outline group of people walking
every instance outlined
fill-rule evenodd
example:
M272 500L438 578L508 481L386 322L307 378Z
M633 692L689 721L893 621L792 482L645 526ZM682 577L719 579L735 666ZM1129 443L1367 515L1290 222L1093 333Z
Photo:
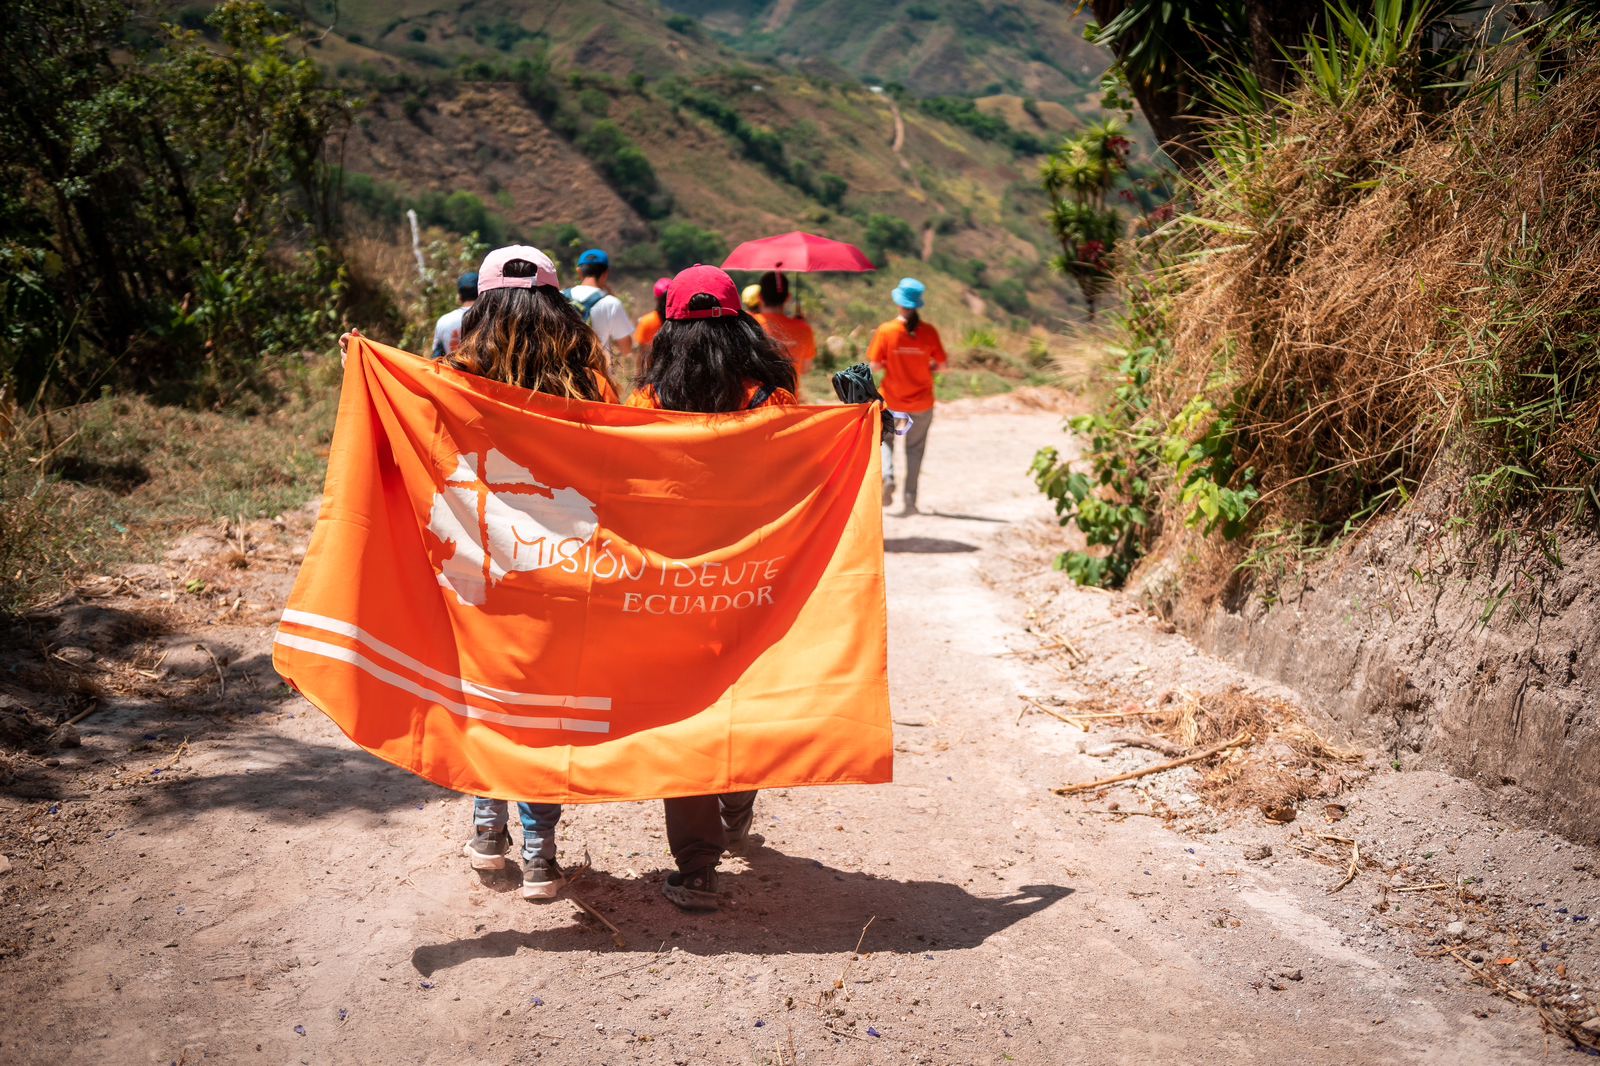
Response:
M608 284L609 257L597 248L578 257L579 284L563 290L552 258L531 246L510 246L489 252L478 271L459 279L460 306L438 319L431 356L459 370L555 396L607 403L619 403L612 357L637 354L637 370L628 406L716 414L799 403L799 379L816 357L815 337L805 320L785 314L788 289L781 274L768 273L755 285L753 313L729 274L716 267L697 265L654 284L655 308L634 324ZM891 295L901 315L877 328L869 348L869 361L882 375L881 391L890 410L911 420L905 436L906 474L903 502L906 514L916 512L917 481L934 405L934 372L947 361L936 330L918 318L925 291L920 281L905 277ZM737 851L749 842L756 792L671 798L664 801L668 843L677 867L662 886L667 899L685 910L717 910L717 867L724 853ZM555 850L560 804L519 802L522 830L522 895L531 901L554 898L565 881ZM479 797L473 804L473 835L463 849L473 869L504 870L512 849L509 802ZM887 508L895 488L892 439L885 440L883 496ZM340 338L341 352L352 334Z

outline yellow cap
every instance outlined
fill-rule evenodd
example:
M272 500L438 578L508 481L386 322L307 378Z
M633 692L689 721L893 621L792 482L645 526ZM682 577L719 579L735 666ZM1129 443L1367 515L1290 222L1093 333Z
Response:
M746 309L753 312L760 308L760 284L751 284L742 289L741 300Z

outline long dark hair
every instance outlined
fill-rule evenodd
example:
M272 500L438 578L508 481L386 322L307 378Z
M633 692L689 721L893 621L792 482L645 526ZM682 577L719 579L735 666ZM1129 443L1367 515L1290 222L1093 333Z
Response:
M660 405L667 410L714 413L740 410L746 406L748 389L752 384L770 390L783 389L793 392L797 386L794 367L783 351L753 317L741 310L738 316L665 321L652 344L649 364L638 384L651 387ZM689 310L707 310L716 305L715 298L703 292L690 299Z
M551 395L589 400L603 400L602 382L609 383L605 354L597 338L568 299L550 285L531 288L499 288L482 292L463 318L461 346L447 359L449 366ZM505 273L511 277L532 277L536 265L523 259L506 262Z
M920 316L917 309L902 309L902 317L905 324L906 333L914 335L920 323Z

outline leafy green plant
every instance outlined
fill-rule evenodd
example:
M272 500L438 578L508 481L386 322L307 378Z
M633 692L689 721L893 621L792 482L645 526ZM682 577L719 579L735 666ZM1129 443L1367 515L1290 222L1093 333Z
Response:
M1041 182L1051 201L1050 225L1062 251L1053 264L1058 271L1075 279L1084 297L1091 319L1094 315L1098 298L1111 283L1113 255L1125 224L1121 214L1106 202L1111 191L1127 169L1127 155L1131 144L1120 121L1114 119L1095 123L1067 139L1047 158L1040 171Z
M682 220L668 223L662 227L658 240L667 270L678 271L699 263L718 263L726 256L728 249L727 242L721 235Z
M887 264L889 255L894 252L909 253L916 249L916 234L905 220L896 216L873 212L866 218L864 238L865 250L872 261L879 266Z
M194 403L229 403L268 387L271 365L321 341L338 316L343 285L337 169L330 164L354 105L300 49L297 23L252 0L226 0L205 18L215 43L194 30L169 25L158 40L135 31L128 5L116 0L88 0L70 5L20 0L8 6L8 32L0 37L0 217L0 307L7 321L0 376L27 395L74 402L108 385L133 385Z
M669 213L672 205L670 194L662 187L647 156L613 120L603 119L596 122L576 138L575 145L591 159L602 176L626 202L647 218L660 218Z

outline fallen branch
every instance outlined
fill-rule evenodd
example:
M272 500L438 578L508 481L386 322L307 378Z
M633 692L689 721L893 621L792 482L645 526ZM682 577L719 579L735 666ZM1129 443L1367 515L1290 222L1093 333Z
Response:
M817 1004L818 1010L834 996L836 992L843 989L850 969L859 956L867 931L875 920L876 915L872 915L864 926L858 939L857 945L845 965L840 976L834 983L833 987L825 990L819 994Z
M1398 887L1391 890L1400 893L1405 893L1429 891L1454 888L1454 886L1448 883L1442 882L1419 885Z
M1224 752L1248 743L1252 738L1248 733L1242 733L1231 739L1186 756L1133 771L1094 781L1060 787L1053 790L1056 795L1068 795L1093 790L1110 785L1136 779L1210 759Z
M1358 872L1360 859L1359 844L1352 841L1349 865L1345 876L1340 883L1331 889L1330 893L1337 893L1353 881Z
M218 698L222 698L225 694L225 678L222 665L217 657L205 643L198 643L198 645L211 659L216 669L219 679L219 687Z
M1543 998L1523 991L1484 968L1471 962L1456 949L1449 953L1493 992L1516 1002L1529 1004L1537 1010L1544 1026L1550 1031L1569 1040L1575 1045L1593 1052L1600 1051L1600 1034L1575 1021Z
M572 889L591 868L589 856L586 849L583 863L572 873L568 876L566 897L583 911L593 917L610 930L614 944L619 948L626 948L626 942L619 929L597 910L573 893Z
M619 948L626 948L626 942L619 929L597 910L577 896L569 891L567 897L580 909L593 917L610 930L614 944Z
M1028 705L1070 725L1082 729L1081 723L1075 720L1047 707L1030 697L1023 695L1019 697Z
M1164 738L1125 732L1095 737L1095 739L1105 744L1141 747L1156 751L1170 757L1177 757L1185 754L1185 747Z
M1073 718L1084 719L1108 719L1134 717L1144 717L1164 715L1172 712L1164 709L1157 710L1133 710L1113 712L1068 712Z

